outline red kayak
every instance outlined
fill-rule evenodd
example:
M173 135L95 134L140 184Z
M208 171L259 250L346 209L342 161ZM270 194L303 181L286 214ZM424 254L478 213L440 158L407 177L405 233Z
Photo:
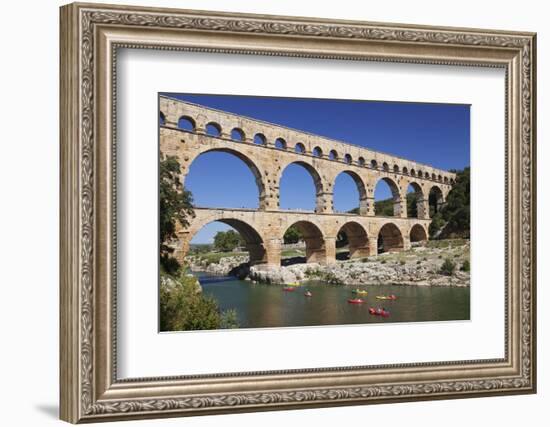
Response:
M295 287L285 287L284 286L283 291L289 292L291 292L295 291Z
M356 298L352 299L348 299L348 303L355 304L361 304L365 301L363 299L359 298Z
M372 315L379 315L383 317L389 317L390 313L390 312L381 308L376 308L370 307L369 309L369 313Z

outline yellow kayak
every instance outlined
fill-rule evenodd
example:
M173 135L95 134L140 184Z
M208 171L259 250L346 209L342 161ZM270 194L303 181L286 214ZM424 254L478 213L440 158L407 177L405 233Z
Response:
M295 282L287 284L287 286L300 286L302 285L298 282Z
M356 289L351 292L358 295L367 295L368 293L368 291L364 290Z
M398 298L394 295L390 295L388 296L376 296L376 299L383 300L395 300Z

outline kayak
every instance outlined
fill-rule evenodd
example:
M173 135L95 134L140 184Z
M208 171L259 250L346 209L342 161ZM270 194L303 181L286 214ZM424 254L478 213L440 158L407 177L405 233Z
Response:
M371 315L379 315L383 317L388 317L390 314L390 312L381 308L376 308L370 307L369 310L368 310Z
M296 291L295 290L295 288L293 287L283 287L283 291L290 292Z
M392 294L393 295L385 296L376 296L376 299L383 300L396 300L397 298L397 296Z
M297 287L302 285L298 282L295 282L287 284L288 287Z
M312 293L310 291L306 291L304 294L304 296L308 297L312 297Z
M352 299L348 299L348 303L355 304L361 304L365 301L363 299L359 298L356 298Z
M355 289L351 291L353 292L352 293L359 295L367 295L368 293L369 292L365 290Z

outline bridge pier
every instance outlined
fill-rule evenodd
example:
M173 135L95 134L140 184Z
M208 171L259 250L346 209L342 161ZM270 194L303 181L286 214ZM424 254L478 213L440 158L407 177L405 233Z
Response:
M282 243L280 239L270 239L266 241L264 246L265 250L265 254L264 261L267 265L279 267L281 263L281 255Z

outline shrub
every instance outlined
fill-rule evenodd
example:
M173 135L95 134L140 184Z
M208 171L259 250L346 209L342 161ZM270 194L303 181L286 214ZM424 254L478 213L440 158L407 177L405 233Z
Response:
M385 264L386 262L386 260L384 259L383 260L382 259L380 263L382 264Z
M440 274L447 275L452 275L456 266L456 265L451 259L447 258L442 265L440 269Z
M221 312L216 302L213 298L204 296L201 292L195 277L180 274L178 277L163 275L165 281L172 282L168 284L161 284L160 289L160 331L197 330L218 329L224 327L237 327L236 318L236 314Z
M465 260L462 265L460 269L461 271L468 272L470 271L470 262L469 260Z
M415 263L417 264L421 264L421 260L419 260Z
M406 261L404 260L400 260L400 265L405 265L406 263Z

